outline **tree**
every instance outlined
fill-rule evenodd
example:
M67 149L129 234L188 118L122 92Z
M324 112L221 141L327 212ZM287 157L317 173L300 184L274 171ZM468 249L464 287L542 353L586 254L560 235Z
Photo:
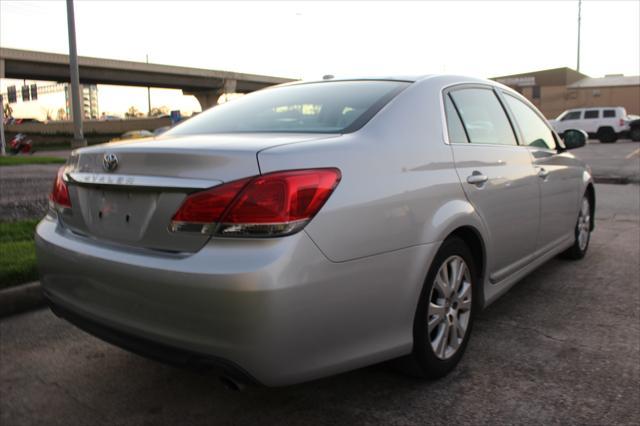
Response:
M129 118L133 118L142 116L143 115L135 106L131 106L125 113L125 117Z
M155 107L151 108L151 110L149 114L149 116L153 117L157 117L170 114L169 113L169 108L166 106L163 106L159 107Z

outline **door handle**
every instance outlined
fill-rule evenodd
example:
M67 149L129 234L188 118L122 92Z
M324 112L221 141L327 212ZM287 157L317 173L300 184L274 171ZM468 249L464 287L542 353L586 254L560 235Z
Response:
M480 172L479 171L475 171L469 176L466 179L469 184L477 185L480 185L488 181L488 177Z
M548 177L549 173L546 169L542 168L540 168L540 170L538 172L538 176L543 179L546 179Z

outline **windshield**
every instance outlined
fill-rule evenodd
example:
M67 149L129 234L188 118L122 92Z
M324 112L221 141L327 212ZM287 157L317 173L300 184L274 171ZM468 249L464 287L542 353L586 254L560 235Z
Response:
M210 109L168 131L166 135L256 132L346 133L354 131L361 127L391 99L410 83L399 81L361 81L341 81L301 84L264 89Z

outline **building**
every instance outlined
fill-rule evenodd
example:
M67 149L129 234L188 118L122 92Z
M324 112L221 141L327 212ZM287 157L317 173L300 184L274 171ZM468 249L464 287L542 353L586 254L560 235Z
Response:
M497 77L492 79L518 91L538 107L547 118L555 118L566 109L596 106L621 106L626 108L628 114L640 115L640 76L607 75L601 78L593 78L569 68L559 68L505 76Z
M82 100L82 108L83 118L86 120L99 118L98 93L97 85L93 84L89 85L81 85L80 88ZM64 93L65 91L65 98L66 114L68 119L72 119L72 113L71 98L70 94L71 88L69 84L65 84Z

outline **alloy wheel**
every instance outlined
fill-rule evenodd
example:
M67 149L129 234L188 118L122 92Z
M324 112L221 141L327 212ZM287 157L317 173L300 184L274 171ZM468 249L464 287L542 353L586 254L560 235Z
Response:
M579 213L577 227L577 234L578 244L581 251L585 250L589 241L591 221L589 200L585 196L582 201L581 209Z
M464 339L469 325L472 305L472 284L470 271L464 260L460 256L454 255L446 259L440 267L437 273L431 290L427 312L429 340L434 354L439 358L444 360L452 357L458 350Z

